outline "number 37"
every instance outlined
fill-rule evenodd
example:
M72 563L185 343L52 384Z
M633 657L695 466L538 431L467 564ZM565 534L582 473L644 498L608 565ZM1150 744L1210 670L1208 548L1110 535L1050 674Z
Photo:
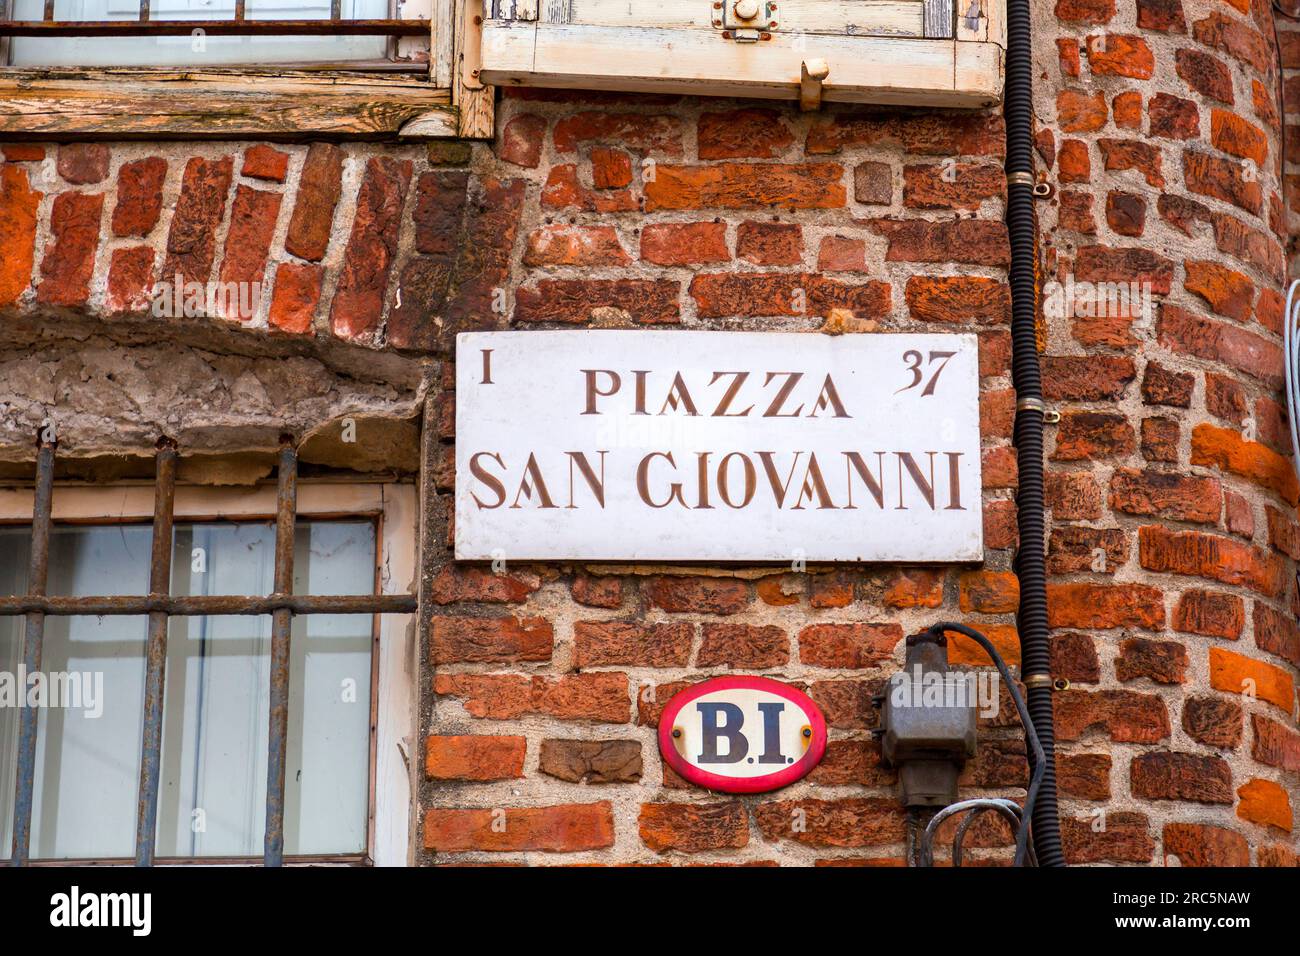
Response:
M933 395L935 390L938 378L956 351L929 351L928 356L928 364L932 367L936 360L941 360L921 392L922 397ZM923 355L919 350L909 350L903 354L903 359L907 364L907 370L913 374L912 382L897 390L894 394L912 389L921 383L923 376L922 367Z

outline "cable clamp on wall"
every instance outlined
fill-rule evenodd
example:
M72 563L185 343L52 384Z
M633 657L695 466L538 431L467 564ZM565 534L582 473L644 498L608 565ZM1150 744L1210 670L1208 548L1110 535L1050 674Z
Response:
M1054 681L1050 674L1042 673L1041 674L1023 675L1022 682L1027 689L1043 687L1051 689L1054 685Z
M1008 184L1015 184L1026 185L1032 188L1036 185L1034 175L1029 172L1018 171L1020 172L1008 172L1006 176Z

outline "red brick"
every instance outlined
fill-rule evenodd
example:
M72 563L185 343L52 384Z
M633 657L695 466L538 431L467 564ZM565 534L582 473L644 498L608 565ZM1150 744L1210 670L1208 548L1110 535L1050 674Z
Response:
M434 616L431 622L429 643L432 663L547 661L551 659L554 641L552 624L543 618Z
M1271 69L1274 59L1267 40L1258 32L1242 22L1214 10L1207 18L1193 22L1193 37L1200 43L1222 51L1261 74Z
M1124 627L1136 627L1148 630L1162 630L1165 623L1163 596L1159 589L1147 585L1132 584L1054 583L1048 585L1048 613L1050 626L1100 629Z
M645 582L645 593L650 606L673 612L731 614L743 610L751 603L752 599L749 583L741 580L700 576L681 577L654 577Z
M886 261L919 262L958 262L978 265L1001 266L1009 262L1009 244L1005 224L996 221L969 219L945 221L875 219L870 224L888 240Z
M528 266L583 266L587 267L627 265L632 261L622 247L615 229L611 226L585 226L549 225L533 231L528 237L523 263Z
M1229 804L1233 802L1232 775L1228 764L1221 757L1169 752L1153 752L1133 757L1130 769L1131 788L1134 796L1144 799L1159 800L1181 800L1214 804Z
M1055 574L1064 574L1077 571L1112 574L1128 560L1128 535L1123 529L1099 529L1083 526L1054 524L1049 541L1047 564L1049 572Z
M548 279L537 282L535 288L518 289L514 316L516 322L584 323L590 320L594 310L617 309L626 312L631 320L645 324L673 324L679 320L678 294L680 285L675 281L639 279L588 280L583 279Z
M1249 781L1236 791L1240 799L1236 811L1237 817L1264 826L1273 826L1287 833L1291 833L1293 815L1289 795L1286 789L1274 781L1258 778Z
M1241 598L1234 595L1195 589L1180 590L1179 598L1174 610L1172 625L1178 631L1234 640L1238 639L1244 626L1244 607Z
M1222 491L1219 482L1212 478L1200 478L1173 473L1127 469L1117 469L1112 476L1109 501L1111 508L1128 514L1161 516L1173 520L1217 524L1222 508Z
M397 253L397 240L402 210L412 171L412 162L373 156L367 163L366 172L357 201L357 208L331 308L331 330L338 336L352 338L372 333L378 329L392 262Z
M1137 24L1139 28L1171 33L1186 34L1186 25L1181 0L1137 0Z
M581 574L575 577L571 585L571 593L574 601L586 606L611 609L620 607L623 602L623 584L621 579Z
M1176 52L1176 72L1194 90L1203 95L1230 105L1234 102L1233 88L1231 74L1224 63L1212 55L1196 49L1184 48Z
M153 289L154 251L150 246L137 246L116 249L112 252L107 283L106 306L110 313L130 312L141 313L148 309L152 300Z
M1086 235L1096 235L1097 227L1093 209L1096 197L1088 193L1070 190L1062 190L1058 196L1059 205L1058 220L1058 227Z
M641 742L633 740L584 740L544 739L540 746L538 770L542 773L568 782L593 784L638 782L643 771Z
M324 271L323 266L286 262L277 265L274 290L268 316L268 322L271 327L294 333L305 333L311 330L321 294Z
M1161 188L1165 185L1162 173L1162 155L1157 147L1144 141L1103 138L1096 141L1102 154L1104 168L1108 171L1134 170L1142 176L1148 185L1154 188Z
M935 164L910 164L904 167L903 205L912 208L929 209L978 210L984 200L1004 196L1005 174L1000 167L991 165L947 162Z
M1061 182L1077 183L1088 182L1091 176L1090 159L1087 144L1080 140L1068 139L1063 142L1058 157L1058 174Z
M1053 472L1045 473L1045 503L1052 512L1054 521L1085 520L1095 520L1101 517L1102 501L1100 489L1091 474L1084 472Z
M1127 91L1113 96L1111 107L1114 123L1119 127L1136 130L1140 129L1141 125L1143 101L1141 93L1134 91Z
M1234 750L1241 742L1243 711L1238 701L1211 696L1188 698L1183 707L1182 722L1183 729L1195 740L1208 746Z
M575 164L561 164L552 166L542 191L541 206L558 209L576 208L587 211L605 213L632 211L639 208L638 199L630 189L588 189L579 182L577 168Z
M1209 651L1210 685L1215 689L1230 693L1237 693L1269 701L1290 715L1294 711L1295 697L1294 681L1290 672L1280 667L1235 653L1219 647L1211 647Z
M120 237L131 236L142 237L148 235L158 222L163 202L163 190L167 169L167 161L159 157L149 157L122 164L118 174L117 197L112 219L112 233Z
M1191 397L1195 382L1194 375L1167 369L1154 360L1148 362L1144 371L1142 386L1143 403L1150 405L1163 405L1185 408L1190 407Z
M441 672L434 675L434 693L463 698L465 709L471 716L499 720L512 720L528 714L575 720L588 720L611 723L626 723L630 718L630 700L627 676L621 673L600 672L567 675L556 678L508 674L452 674Z
M426 740L425 775L432 780L465 781L487 781L522 778L526 747L526 738L518 736L495 736L485 735L443 736L431 735Z
M1048 356L1043 359L1044 398L1055 401L1102 401L1122 398L1129 384L1137 376L1133 360L1124 356Z
M996 279L972 276L942 277L916 275L909 277L904 293L910 315L914 320L957 324L973 323L984 324L1002 324L1010 321L1010 290L1007 284Z
M431 584L430 595L435 604L444 605L461 602L477 602L497 604L522 604L540 587L539 575L529 572L497 573L487 569L471 566L447 565L440 571Z
M935 608L942 605L945 573L942 569L904 568L894 573L888 582L881 600L886 607L899 609L920 608Z
M1123 415L1105 412L1067 411L1062 415L1056 438L1056 446L1051 458L1056 461L1093 460L1128 455L1136 449L1136 438L1131 425Z
M1114 248L1098 245L1084 247L1079 250L1075 262L1076 281L1102 282L1150 283L1152 295L1165 295L1170 291L1175 263L1168 259L1142 248Z
M440 257L440 262L448 263L466 237L462 233L463 215L467 199L468 174L462 171L450 170L438 170L424 173L417 179L415 204L412 215L416 252Z
M788 635L778 626L719 623L704 623L702 627L702 640L695 663L696 667L722 667L732 669L759 669L785 666L789 663L790 647Z
M1283 725L1260 714L1253 714L1251 719L1254 738L1251 754L1254 759L1264 764L1290 772L1300 771L1300 735Z
M1067 89L1058 92L1056 100L1058 126L1062 133L1081 132L1096 132L1105 126L1108 116L1105 94L1099 91L1091 93Z
M1262 166L1266 161L1268 153L1268 140L1265 132L1234 113L1219 108L1211 111L1211 142L1217 148L1223 151L1253 162L1258 166Z
M1252 613L1255 635L1255 644L1261 649L1283 658L1295 666L1300 667L1300 632L1293 617L1288 614L1283 614L1256 600Z
M808 693L823 711L829 726L835 729L864 729L876 726L879 719L878 713L872 704L872 695L883 691L885 684L883 680L828 680L813 682Z
M1145 40L1137 36L1109 33L1089 36L1085 44L1091 72L1095 76L1120 76L1138 79L1150 79L1154 73L1154 55Z
M1214 467L1238 475L1275 491L1291 504L1296 502L1298 492L1296 478L1289 461L1261 444L1244 440L1237 432L1201 422L1192 429L1191 464Z
M75 142L60 145L56 164L59 175L67 182L76 185L97 184L107 179L111 156L109 146L98 143Z
M801 630L798 637L800 661L806 665L835 669L856 669L876 666L891 659L894 649L903 638L902 627L896 624L849 623L842 624L823 623L810 625Z
M30 188L27 171L19 167L7 165L0 167L0 247L6 251L0 259L0 306L12 305L30 288L34 263L37 213L43 194Z
M194 282L205 283L210 279L216 245L216 233L224 215L226 199L233 175L233 160L230 156L212 160L194 156L187 162L183 176L181 193L174 209L167 241L165 262L162 270L163 282L174 283L178 274L184 283Z
M860 319L884 319L891 312L890 289L887 283L873 281L860 284L851 284L816 274L794 274L726 273L696 275L689 287L699 317L828 315L831 308L848 308Z
M576 852L611 847L614 842L614 824L611 804L607 801L590 804L574 804L545 807L478 809L436 808L427 810L424 820L424 848L438 852L487 851L497 852L510 851Z
M1162 305L1157 323L1157 334L1160 344L1172 350L1203 359L1221 362L1257 378L1274 387L1280 383L1281 367L1281 353L1278 346L1262 337L1235 326L1201 317L1171 305Z
M1150 417L1142 419L1140 449L1143 456L1147 461L1177 463L1179 459L1180 427L1178 422L1170 418Z
M1255 528L1253 509L1249 500L1242 496L1226 490L1224 495L1225 505L1225 524L1229 531L1249 539L1253 537Z
M262 288L265 268L282 198L279 193L253 189L242 184L237 187L231 211L220 276L221 283L247 283L256 288L259 295ZM247 322L255 316L256 304L254 298L245 299L241 294L238 307L226 310L225 317ZM247 314L242 314L245 304L251 306Z
M1250 278L1241 273L1211 261L1186 260L1184 264L1186 271L1185 288L1205 300L1215 312L1243 322L1249 320L1255 295L1255 287Z
M1176 857L1180 866L1189 867L1199 867L1250 866L1249 846L1245 838L1236 832L1220 827L1202 824L1180 823L1167 823L1163 830L1163 838L1165 861L1171 856Z
M1189 191L1227 202L1255 215L1259 215L1262 208L1262 188L1260 183L1237 162L1203 152L1188 150L1183 153L1183 169L1185 182Z
M638 823L640 838L647 847L656 852L675 851L689 853L741 848L747 845L749 838L748 820L744 805L737 801L722 803L642 803Z
M804 799L759 803L754 812L756 822L765 841L791 840L805 845L824 847L859 847L894 844L902 841L905 827L905 817L903 809L896 800L885 798L850 798L838 800L820 800Z
M775 575L760 579L756 584L756 592L759 598L767 605L780 607L798 604L800 599L799 593L802 589L795 575Z
M1015 502L1010 500L994 500L985 503L983 517L983 532L985 547L991 549L1001 549L1014 547L1018 537Z
M741 159L751 158L766 159L778 158L795 140L782 118L782 112L769 109L745 108L722 112L705 112L699 117L697 134L698 152L700 160Z
M856 202L869 205L891 205L893 201L893 169L890 164L878 162L863 162L854 167L854 197Z
M245 151L242 167L242 176L283 183L287 174L289 155L264 144L256 144Z
M1057 754L1057 780L1059 791L1064 796L1090 800L1108 800L1111 795L1110 781L1111 757L1107 754Z
M100 231L100 222L104 199L104 195L68 192L55 197L50 216L51 244L47 247L41 262L41 279L37 287L36 299L40 304L60 306L83 306L88 297Z
M1109 22L1115 14L1116 8L1114 0L1056 0L1055 14L1058 19L1064 22L1076 22L1102 24Z
M642 623L631 621L579 621L574 624L574 663L579 669L614 665L648 667L685 667L689 662L695 626L685 623Z
M1086 691L1072 689L1055 693L1053 698L1057 740L1078 740L1093 727L1101 727L1113 741L1131 743L1156 743L1170 736L1171 730L1165 703L1160 697L1126 690Z
M1020 594L1018 577L1010 571L977 570L965 572L959 576L959 602L962 610L986 613L1011 613L1018 607Z
M44 148L33 144L24 144L6 143L0 146L0 152L3 156L5 162L13 163L26 162L38 162L44 160L46 154Z
M1267 596L1279 595L1285 585L1285 570L1283 561L1276 556L1234 539L1193 531L1175 532L1159 526L1144 526L1139 531L1139 561L1148 570L1203 577L1228 584L1245 586Z
M589 154L592 171L593 186L599 190L620 189L630 186L633 179L632 161L630 155L622 150L606 147L594 147Z
M1107 813L1101 818L1091 816L1079 819L1063 817L1061 821L1062 849L1068 864L1102 863L1149 863L1153 856L1155 844L1150 834L1148 818L1143 814L1126 811Z
M1266 505L1265 509L1268 531L1268 538L1270 546L1286 554L1294 560L1300 560L1300 526L1286 515L1271 506Z
M294 206L285 240L285 249L297 257L318 263L324 256L329 243L335 210L341 194L344 151L337 146L325 143L313 143L309 149L301 173Z
M844 167L834 163L786 164L751 164L725 163L709 166L685 166L660 163L656 166L654 177L644 184L645 211L708 209L807 209L843 207L848 199L843 180Z
M1005 154L1005 131L1002 118L998 113L942 114L931 111L912 115L882 116L878 114L855 115L851 113L833 115L813 124L806 140L806 151L810 154L838 153L842 148L869 146L885 143L900 144L907 153L923 155L954 156L989 156L1000 158Z
M507 122L502 129L498 152L501 159L514 165L526 168L536 168L539 164L546 128L546 120L539 115L525 113L514 117Z
M1107 224L1117 234L1129 237L1140 237L1144 231L1146 218L1146 201L1140 197L1133 194L1116 190L1107 193L1105 213Z
M1186 648L1181 644L1171 641L1158 641L1142 638L1127 638L1120 644L1120 653L1115 662L1116 679L1123 682L1145 677L1156 683L1167 684L1177 684L1185 682L1188 662Z
M744 221L737 227L737 258L761 265L798 265L802 260L802 227L795 223Z
M818 270L823 271L864 271L866 267L865 262L865 240L836 236L827 236L822 239L818 254Z
M1149 132L1151 136L1179 140L1191 139L1200 136L1199 114L1196 102L1164 93L1159 93L1152 97L1148 107L1149 123Z
M992 488L999 489L1004 488L1015 489L1018 484L1018 465L1015 450L1007 446L998 446L983 450L981 461L981 475L982 487L986 489Z
M567 115L556 123L553 133L553 140L556 151L563 153L575 152L582 144L593 143L611 144L644 152L656 152L669 156L680 156L682 152L680 121L676 117L662 114L616 113L592 111Z

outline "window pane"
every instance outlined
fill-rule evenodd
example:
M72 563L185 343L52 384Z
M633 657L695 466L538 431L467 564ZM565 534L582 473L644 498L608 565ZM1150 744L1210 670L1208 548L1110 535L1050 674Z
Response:
M299 62L385 59L389 38L336 35L319 37L215 37L211 36L12 38L11 64L17 66L105 66L128 65L153 66L182 65L198 69L229 64L268 65ZM118 21L138 19L138 0L55 0L55 19L78 21ZM233 20L234 0L151 0L151 20ZM246 18L292 20L329 19L330 0L247 0ZM345 19L380 19L389 18L389 0L342 0L341 16ZM42 20L44 0L14 0L14 20Z
M263 849L269 695L270 617L172 618L168 646L157 847L158 857L260 856ZM43 672L70 671L102 674L102 711L45 707L40 715L31 852L33 858L128 858L133 855L141 737L146 617L46 617ZM292 633L285 817L285 854L361 853L367 846L370 745L372 618L369 614L295 617ZM269 594L273 587L274 530L270 523L177 524L174 540L173 594ZM146 594L151 529L139 526L55 528L51 538L50 594ZM373 593L376 562L375 527L368 521L300 522L297 529L294 586L296 593L338 594ZM0 715L0 854L6 857L11 839L18 709L3 706ZM13 594L25 592L30 529L0 529L0 591ZM0 666L15 674L21 658L23 618L0 616Z
M157 852L159 856L259 856L263 850L265 811L271 621L269 617L173 618L169 634L168 660ZM285 854L361 853L366 847L369 782L369 747L372 617L368 615L310 616L294 618L290 668L290 717L286 767ZM267 524L207 524L178 526L175 540L173 591L178 594L265 594L273 590L274 526ZM372 593L375 569L374 525L367 522L300 522L296 539L294 590L300 594Z
M146 618L133 616L79 617L48 616L45 622L41 673L49 680L67 675L70 690L78 680L85 697L65 703L83 706L46 706L39 710L33 801L31 856L37 858L130 857L133 853L141 728ZM51 595L82 596L145 593L151 533L145 526L55 527L51 533L48 590ZM6 529L0 556L0 576L10 593L25 593L30 549L30 529ZM8 647L0 653L15 669L21 658L22 618L5 618L3 631ZM5 840L10 839L14 798L11 755L0 800L5 816ZM19 709L0 707L0 738L16 741Z

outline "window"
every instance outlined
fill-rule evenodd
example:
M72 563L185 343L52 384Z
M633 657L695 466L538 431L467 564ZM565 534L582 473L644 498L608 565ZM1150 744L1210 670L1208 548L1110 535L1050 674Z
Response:
M170 532L169 613L157 613L165 629L155 774L142 773L148 742L151 616L139 612L160 564L152 559L156 494L148 486L100 487L61 486L53 492L45 593L53 603L39 636L44 695L39 707L0 706L0 846L19 854L16 827L26 832L25 858L33 862L103 861L160 863L263 860L272 863L272 806L282 807L279 840L284 861L405 864L409 854L410 779L405 755L414 731L413 645L408 615L374 612L412 608L414 488L395 484L305 484L296 490L291 596L310 605L255 614L277 593L278 493L274 486L235 490L177 486ZM42 524L32 489L0 492L0 594L33 595L30 554ZM21 687L30 626L14 611L24 597L0 598L0 676ZM282 613L287 626L287 714L279 743L273 707L278 621ZM143 796L151 785L156 801L151 847L142 847ZM36 735L30 774L19 759L25 709ZM268 786L271 747L282 747L283 792Z
M462 27L475 0L0 0L0 134L61 136L69 134L215 136L389 136L413 139L452 136L491 136L491 93L476 78L452 68L462 61Z

